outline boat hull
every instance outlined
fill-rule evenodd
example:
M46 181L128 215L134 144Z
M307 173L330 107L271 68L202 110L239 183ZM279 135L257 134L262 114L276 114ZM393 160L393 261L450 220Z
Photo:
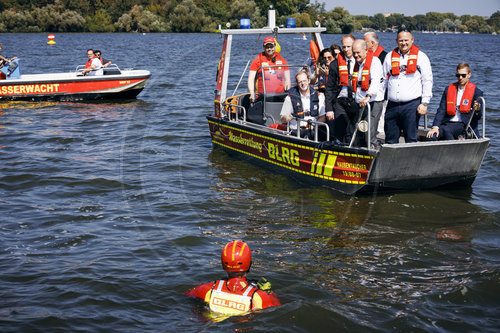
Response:
M149 71L124 71L122 74L98 76L78 76L74 73L49 74L23 75L20 79L0 81L0 100L14 100L37 101L43 100L54 101L70 101L93 100L116 99L133 99L142 91L151 75Z
M248 160L255 164L283 173L308 184L326 186L349 195L374 192L419 190L443 187L467 187L473 183L489 145L489 139L461 140L437 142L422 142L407 144L384 145L377 151L364 148L350 148L334 144L309 141L282 134L283 132L257 125L234 121L230 121L208 116L208 120L213 146L224 150L240 159Z

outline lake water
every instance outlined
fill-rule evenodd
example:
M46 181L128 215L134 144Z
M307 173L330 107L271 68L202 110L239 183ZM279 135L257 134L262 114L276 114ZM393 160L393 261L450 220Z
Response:
M500 212L499 177L500 101L498 97L500 37L489 35L415 34L416 43L431 59L435 80L430 110L435 112L445 86L454 81L456 63L467 60L473 68L472 80L484 91L487 102L487 133L492 143L473 186L468 189L348 197L325 188L305 186L290 179L234 159L212 148L205 116L212 112L216 72L222 41L216 34L56 34L57 46L46 46L47 34L0 34L4 55L21 57L23 74L68 71L86 62L86 48L97 48L122 68L150 69L153 78L135 101L98 103L3 102L0 107L0 332L105 332L213 332L226 331L285 332L497 332L500 327ZM224 244L233 239L245 239L253 249L254 261L249 277L269 279L283 306L217 323L207 320L206 309L198 301L185 298L182 293L199 284L223 277L219 257ZM310 43L293 36L282 38L282 54L292 63L304 62ZM233 54L232 69L245 67L256 44L255 39L241 38L233 43L243 51ZM395 48L395 34L383 33L380 42L387 49ZM324 44L340 43L340 35L324 35ZM229 77L234 85L239 80L240 71Z

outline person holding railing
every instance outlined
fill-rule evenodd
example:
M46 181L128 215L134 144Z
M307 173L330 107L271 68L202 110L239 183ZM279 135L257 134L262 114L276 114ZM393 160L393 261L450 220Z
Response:
M382 65L378 57L375 56L373 52L368 50L367 44L364 40L358 39L353 44L352 48L354 57L356 61L353 73L353 90L355 94L355 99L359 106L359 112L362 112L369 102L371 108L370 125L370 143L373 148L377 148L379 144L376 137L378 124L383 109L384 97L384 85L382 71ZM367 118L365 116L361 118Z
M451 84L444 90L441 101L435 116L432 129L427 133L427 137L431 140L453 140L458 138L465 132L467 124L471 127L477 135L478 120L483 116L480 111L481 107L479 100L478 102L479 97L483 96L483 92L474 84L470 82L471 72L469 64L463 62L458 64L456 71L457 82Z
M298 130L298 127L303 127L305 129L301 131L301 136L305 136L306 132L307 122L303 122L301 121L299 126L297 124L296 118L307 120L309 119L321 122L325 122L325 100L323 94L318 93L318 91L311 87L308 74L304 71L300 71L295 75L297 86L289 90L289 94L285 99L281 111L280 116L282 123L290 123L290 128L293 130Z
M250 93L250 101L254 103L256 99L255 86L255 79L258 74L257 87L257 93L264 93L264 83L265 85L265 93L282 93L290 89L290 73L287 62L276 50L276 40L271 36L269 36L264 39L263 43L264 51L257 55L250 66L248 80L248 89Z
M93 49L88 49L87 52L88 59L84 69L82 71L82 75L96 76L97 75L103 75L102 63L101 62L95 55Z

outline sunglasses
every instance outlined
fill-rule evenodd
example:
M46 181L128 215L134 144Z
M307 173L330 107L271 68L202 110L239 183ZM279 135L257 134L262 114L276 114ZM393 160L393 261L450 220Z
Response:
M455 76L458 78L466 78L467 74L456 74Z
M329 57L325 57L325 59L332 61L334 60L334 57L332 56L327 56Z

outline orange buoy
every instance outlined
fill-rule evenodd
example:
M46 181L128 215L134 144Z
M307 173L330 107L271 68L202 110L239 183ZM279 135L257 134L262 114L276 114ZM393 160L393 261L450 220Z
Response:
M48 37L49 41L46 43L50 45L55 45L56 43L54 39L55 39L55 35L53 34L49 34Z

